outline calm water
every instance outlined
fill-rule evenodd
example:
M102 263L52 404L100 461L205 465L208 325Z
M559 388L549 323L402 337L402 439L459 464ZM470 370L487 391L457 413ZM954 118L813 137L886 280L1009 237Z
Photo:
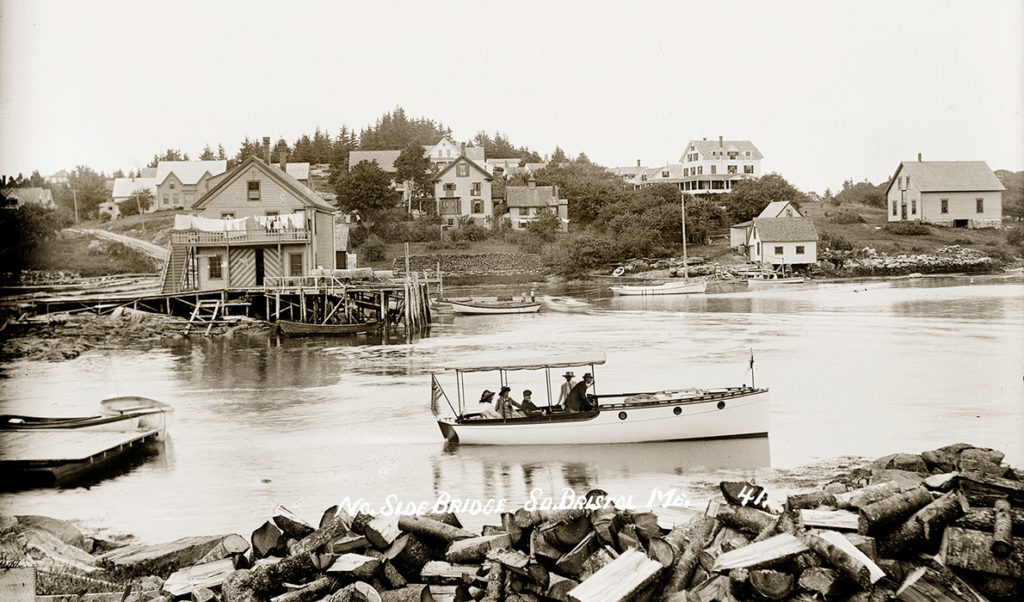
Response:
M811 481L859 456L922 450L960 440L1004 450L1010 463L1024 466L1024 286L1018 278L930 278L910 281L827 284L767 292L655 298L610 298L597 288L573 293L594 303L591 313L454 318L412 345L312 340L196 340L163 347L99 351L62 363L19 362L2 367L0 412L64 415L90 413L100 398L131 393L168 401L177 409L170 439L155 457L127 472L87 487L0 494L0 512L48 514L159 541L187 535L234 531L247 535L280 503L313 522L331 504L364 498L375 510L393 493L403 502L432 502L443 493L470 499L506 498L514 507L536 487L549 494L600 487L617 496L631 495L643 506L654 488L675 488L698 501L722 478L755 478L780 490ZM446 449L429 412L430 373L455 360L605 350L608 362L596 369L599 392L749 384L748 356L754 350L756 384L772 388L771 439L688 444ZM516 398L525 387L544 400L542 376L516 375L511 382ZM468 391L497 387L495 375L467 381ZM496 522L486 515L467 522Z

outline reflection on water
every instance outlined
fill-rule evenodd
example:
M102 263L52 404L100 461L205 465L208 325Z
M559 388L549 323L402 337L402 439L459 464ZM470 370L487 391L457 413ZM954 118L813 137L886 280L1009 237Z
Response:
M0 512L45 514L124 529L154 541L190 534L251 531L280 503L310 520L347 496L379 506L390 493L414 501L430 501L441 493L474 498L502 497L518 504L535 488L556 495L564 488L602 490L644 498L655 488L679 487L695 499L707 494L723 478L789 479L793 468L850 455L877 456L896 451L919 451L961 440L1004 450L1010 463L1024 465L1024 285L992 279L927 279L886 282L824 283L764 292L619 299L596 287L574 292L594 305L592 312L457 317L414 342L355 339L199 338L145 350L102 350L62 363L20 362L4 366L0 387L0 413L79 415L92 413L101 398L131 394L169 401L176 409L169 448L152 460L88 486L0 495ZM609 361L596 369L601 393L755 383L771 388L770 455L768 439L608 446L446 447L429 411L430 374L451 362L528 355L560 354L604 350ZM544 391L543 377L518 372L511 377L512 390ZM746 362L753 349L756 360L754 376ZM812 469L812 479L828 468ZM503 293L489 288L475 294Z

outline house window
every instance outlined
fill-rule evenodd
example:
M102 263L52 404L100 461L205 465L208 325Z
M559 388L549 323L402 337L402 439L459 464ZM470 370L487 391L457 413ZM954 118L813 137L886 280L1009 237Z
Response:
M796 248L795 253L800 255L805 254L805 246L799 245Z
M223 212L219 215L221 215L221 219L232 219L235 217L234 213L230 212Z
M483 204L481 200L473 200L472 211L477 214L483 213Z
M775 246L774 249L774 254L778 255L782 255L783 253L783 246Z
M445 183L444 186L444 197L454 197L456 193L456 185L453 183Z
M749 151L745 151L745 156L749 157L751 156L751 152L748 150Z
M711 165L710 168L710 172L712 175L716 174L717 168L716 170L717 166L715 165Z
M698 166L698 174L701 175L703 174L703 166Z
M473 182L471 188L471 196L481 196L481 182Z
M940 202L940 213L945 214L949 213L948 212L948 199L941 199ZM895 214L895 205L894 207L894 216Z
M747 174L753 174L754 172L754 166L752 165L744 165L744 173Z
M172 181L169 185L169 187L172 191L173 190L175 189L175 185Z
M983 213L984 211L984 199L982 198L976 198L976 213Z
M210 255L208 262L208 280L223 279L222 268L222 255Z
M185 193L184 196L186 204L187 204L191 205L194 201L194 193Z
M447 221L447 225L450 226L454 226L454 218L448 218Z
M734 174L738 173L738 169L736 165L729 165L728 168L728 173L730 174Z
M303 253L289 253L288 256L289 276L301 276L303 271Z
M168 205L169 203L169 195L165 193L163 196L162 201L164 205Z
M469 165L465 163L461 163L456 166L456 173L457 177L469 177Z
M684 177L688 177L689 175L689 168L684 168Z
M670 172L666 170L663 170L662 172L662 176L663 178L667 178L670 177Z
M179 196L176 192L172 195L173 205L176 206L179 204Z
M727 154L729 154L729 158L732 160L736 159L738 153L731 151Z
M277 211L268 211L264 214L268 217L274 217L279 216L279 212Z
M916 215L916 206L917 202L916 199L912 199L911 204L911 213L912 215Z
M247 182L248 198L249 201L260 201L260 181L256 180Z
M897 202L895 201L893 201L892 210L892 215L895 216L897 215Z

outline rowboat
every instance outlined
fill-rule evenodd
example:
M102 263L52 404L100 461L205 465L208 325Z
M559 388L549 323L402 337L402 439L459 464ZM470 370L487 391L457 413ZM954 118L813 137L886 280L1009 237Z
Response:
M563 296L543 296L542 299L545 309L554 311L565 312L569 312L586 311L592 307L590 303L578 300L571 297Z
M685 279L674 282L668 282L657 285L618 285L610 287L614 294L626 296L641 296L686 294L705 293L707 282L705 279Z
M768 431L769 398L768 389L745 385L711 389L681 389L628 393L587 395L595 409L572 412L551 404L551 389L548 385L548 405L533 414L504 418L489 418L476 411L466 410L465 374L480 372L498 372L501 384L506 384L508 371L543 371L543 382L552 383L550 370L588 366L593 374L595 365L605 364L604 352L580 355L540 358L524 358L498 362L469 362L447 366L444 371L455 373L457 406L452 404L435 374L432 375L432 393L431 408L443 436L450 442L469 445L526 445L597 444L716 439L766 436Z
M748 275L747 284L752 287L758 287L762 285L770 286L792 284L804 284L805 278L801 276L781 276L775 272L759 272Z
M453 312L463 314L511 314L534 313L539 311L542 303L531 301L454 301L450 301Z
M144 451L147 443L165 440L173 412L169 405L144 397L118 397L102 401L97 414L89 416L67 417L44 417L20 415L0 415L0 472L13 476L6 484L15 487L41 485L58 485L90 475L107 466Z
M279 320L277 324L280 331L284 336L338 336L365 333L378 329L378 322L374 321L363 323L337 324L316 324Z

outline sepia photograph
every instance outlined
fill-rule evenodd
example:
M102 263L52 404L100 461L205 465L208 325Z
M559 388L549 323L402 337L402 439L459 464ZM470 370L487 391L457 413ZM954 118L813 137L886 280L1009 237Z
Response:
M765 602L1008 602L1024 599L1024 4L1019 0L872 0L467 2L0 0L0 602Z

